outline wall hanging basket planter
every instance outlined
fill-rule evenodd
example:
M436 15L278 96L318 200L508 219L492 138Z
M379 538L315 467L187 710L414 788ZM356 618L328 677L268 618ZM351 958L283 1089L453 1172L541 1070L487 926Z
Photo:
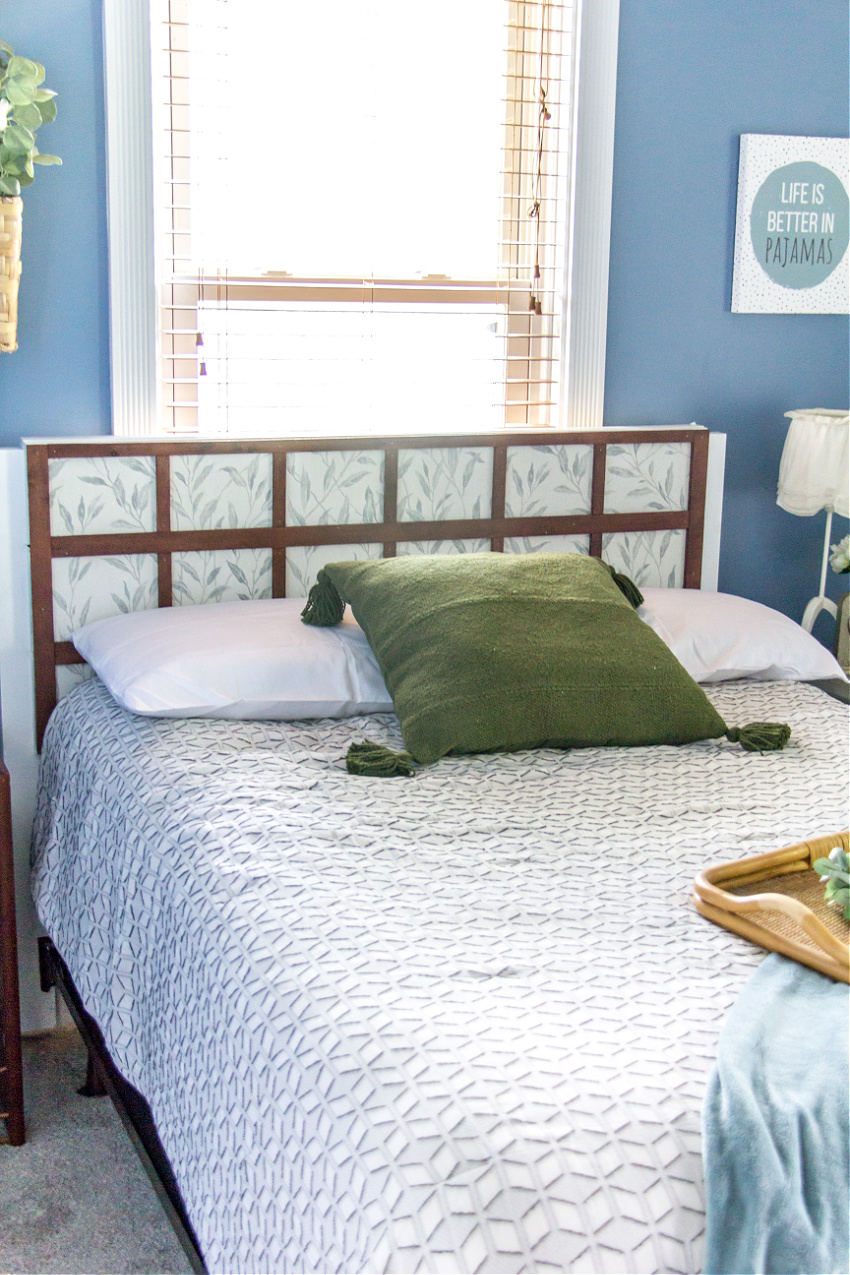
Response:
M17 321L19 281L21 270L22 198L18 197L0 197L0 352L11 352L17 350Z

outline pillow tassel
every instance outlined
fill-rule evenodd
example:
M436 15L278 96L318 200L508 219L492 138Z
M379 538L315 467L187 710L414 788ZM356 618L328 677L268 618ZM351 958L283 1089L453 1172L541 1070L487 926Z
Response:
M637 586L629 577L622 573L616 571L611 565L606 563L614 581L622 593L632 606L636 609L644 603L644 598Z
M362 743L352 743L345 758L348 772L352 774L377 777L413 776L415 771L411 756L406 752L396 753L385 747L365 739Z
M309 592L307 603L301 614L302 621L307 624L325 627L331 627L340 623L343 617L345 604L335 586L324 571L320 571L316 583Z
M734 727L727 730L726 738L733 742L739 742L746 751L766 752L782 750L790 739L791 729L787 724L764 722L753 722L740 728Z

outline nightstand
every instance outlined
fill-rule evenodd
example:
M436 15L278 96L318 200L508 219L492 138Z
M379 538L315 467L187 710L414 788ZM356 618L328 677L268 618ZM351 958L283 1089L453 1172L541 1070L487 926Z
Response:
M2 1139L2 1123L0 1123L0 1141L6 1140L13 1145L20 1145L25 1141L23 1103L21 1049L13 853L9 772L0 757L0 1118L4 1118L8 1139Z

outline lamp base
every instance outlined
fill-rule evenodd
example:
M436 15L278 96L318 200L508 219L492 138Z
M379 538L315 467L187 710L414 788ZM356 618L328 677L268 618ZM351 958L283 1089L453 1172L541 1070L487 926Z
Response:
M806 631L811 633L816 619L821 611L827 611L834 619L837 615L837 605L822 594L811 599L805 609L801 624Z

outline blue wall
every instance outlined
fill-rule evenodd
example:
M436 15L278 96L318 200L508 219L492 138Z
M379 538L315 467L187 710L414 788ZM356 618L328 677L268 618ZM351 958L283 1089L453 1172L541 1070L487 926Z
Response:
M794 407L848 405L846 317L733 315L729 312L739 136L741 132L846 135L848 111L848 14L844 0L621 0L621 20L605 423L615 425L694 421L728 432L727 486L720 587L758 598L798 618L817 584L823 515L807 521L786 514L775 506L775 484L785 427L783 412ZM0 357L0 445L15 445L20 437L109 433L109 388L104 136L100 0L2 0L0 38L47 65L49 86L58 91L59 119L42 133L43 149L61 154L64 168L41 170L26 196L18 352ZM830 588L837 594L846 581L830 575ZM839 519L835 539L848 529Z
M0 446L16 445L21 436L84 435L110 433L108 299L101 10L99 0L4 0L0 6L0 37L20 54L41 62L47 71L46 85L57 92L58 119L38 132L39 149L60 155L64 166L36 169L35 183L24 191L22 269L19 302L18 351L0 355L0 399L4 408L0 422Z
M817 592L825 514L801 520L775 505L776 478L787 425L782 413L797 407L848 407L848 317L732 314L730 310L739 136L743 132L846 137L848 124L848 6L838 0L621 0L605 418L610 426L695 421L728 434L720 588L754 597L799 619L807 599ZM829 588L834 596L847 589L847 578L830 573ZM848 532L847 520L835 518L833 542ZM828 638L831 620L816 631Z

